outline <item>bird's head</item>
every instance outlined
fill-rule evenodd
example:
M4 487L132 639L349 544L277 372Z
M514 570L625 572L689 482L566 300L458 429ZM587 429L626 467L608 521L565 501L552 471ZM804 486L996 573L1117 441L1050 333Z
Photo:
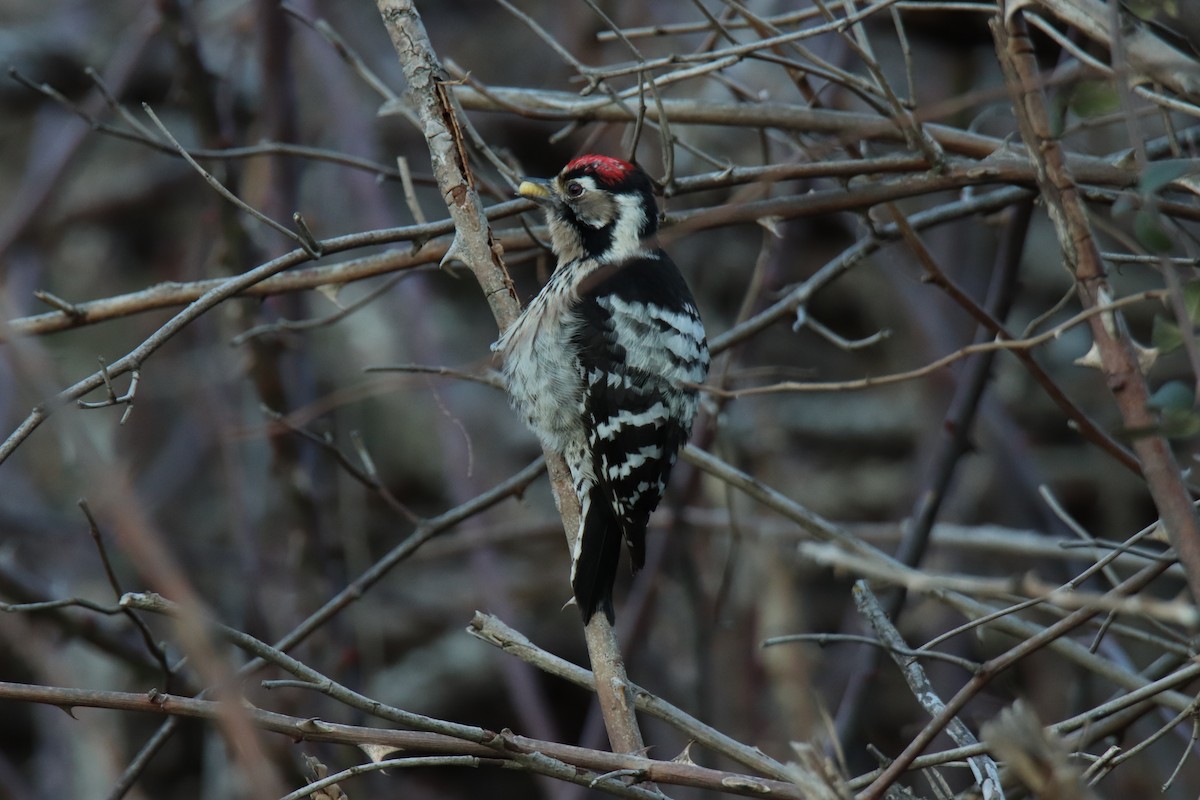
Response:
M553 249L561 264L587 257L606 262L619 262L646 248L644 242L657 231L658 212L650 179L640 167L622 160L602 155L585 155L573 160L553 179L524 178L518 188L518 195L534 200L545 208Z

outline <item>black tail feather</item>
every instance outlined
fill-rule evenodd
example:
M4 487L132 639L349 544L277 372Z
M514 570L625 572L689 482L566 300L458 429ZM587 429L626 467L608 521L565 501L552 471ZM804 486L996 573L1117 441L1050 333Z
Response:
M613 586L618 568L622 537L619 526L610 505L602 498L598 497L591 501L585 500L583 504L578 558L573 567L572 586L585 626L598 609L602 609L611 624L615 620L612 600Z

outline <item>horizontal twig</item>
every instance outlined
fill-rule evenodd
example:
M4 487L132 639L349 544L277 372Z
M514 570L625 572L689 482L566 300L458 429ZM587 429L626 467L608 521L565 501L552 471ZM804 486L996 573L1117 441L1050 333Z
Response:
M773 103L735 103L663 98L662 109L672 125L689 124L778 129L845 137L847 141L879 140L904 143L904 131L893 121L875 114L812 108L797 104ZM470 86L455 86L455 96L467 110L516 112L535 119L622 122L635 121L635 113L607 98L583 97L569 92L490 86L485 94ZM951 153L981 159L1011 151L1011 144L1005 140L944 125L927 124L926 129L936 142ZM1133 173L1109 160L1092 156L1072 154L1070 164L1081 177L1090 168L1094 179L1102 174L1111 176L1114 182L1131 178ZM652 103L644 111L648 119L658 121L658 108Z
M1051 585L1031 574L1005 579L939 574L928 571L902 571L824 543L802 542L799 546L800 556L819 565L903 587L910 592L929 594L942 591L954 592L976 597L1010 598L1015 596L1034 599L1069 610L1088 608L1149 618L1192 629L1200 624L1200 611L1192 603L1181 600L1161 600L1144 594L1125 597L1087 592Z
M500 749L438 733L346 725L313 718L294 717L242 704L247 719L259 729L283 734L295 741L313 741L355 745L381 745L416 754L464 755L515 760L522 768L566 778L547 769L553 761L590 771L587 778L627 769L656 783L695 787L748 797L776 797L788 800L806 800L793 784L726 772L684 762L662 761L631 754L618 754L505 733L500 736ZM223 703L157 692L135 693L44 686L0 681L0 699L57 706L64 709L86 707L214 720L228 714ZM656 796L642 790L631 796L642 797ZM546 760L520 757L539 754Z
M736 741L637 685L631 684L630 688L638 710L670 724L690 739L747 767L757 770L764 775L782 780L789 780L791 776L787 768L759 750ZM477 611L467 629L468 633L544 671L589 690L594 690L594 677L591 671L573 664L538 647L526 637L494 616Z

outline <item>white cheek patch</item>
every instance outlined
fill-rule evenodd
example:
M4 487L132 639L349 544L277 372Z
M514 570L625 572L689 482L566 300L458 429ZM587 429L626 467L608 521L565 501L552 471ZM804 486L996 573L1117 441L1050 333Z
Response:
M643 250L640 234L647 220L642 197L637 194L621 194L614 197L618 207L616 219L613 226L612 245L604 260L613 263L621 262L639 253Z

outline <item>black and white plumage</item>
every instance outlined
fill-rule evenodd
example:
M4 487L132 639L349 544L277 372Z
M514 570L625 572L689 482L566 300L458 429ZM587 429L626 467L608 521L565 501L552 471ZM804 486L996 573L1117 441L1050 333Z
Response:
M575 159L553 180L525 180L517 191L544 206L557 267L545 287L492 348L503 356L503 375L512 403L547 449L564 454L581 504L581 523L572 558L572 589L586 624L599 608L613 620L612 592L623 539L635 570L644 565L646 522L661 500L679 449L687 439L699 402L696 386L707 376L709 357L704 329L692 295L674 263L656 243L657 211L649 178L639 167L611 157L591 155Z

